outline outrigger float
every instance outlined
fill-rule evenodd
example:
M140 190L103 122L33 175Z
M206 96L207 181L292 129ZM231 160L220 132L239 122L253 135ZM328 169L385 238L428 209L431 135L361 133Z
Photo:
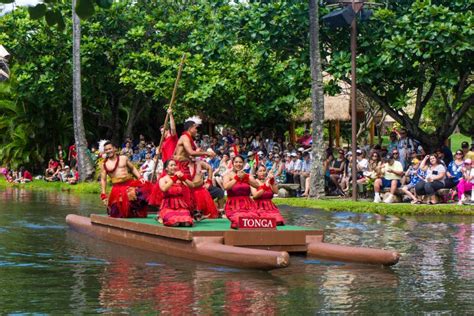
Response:
M71 214L66 217L67 224L73 229L100 239L145 250L183 258L236 267L267 270L287 267L290 263L290 253L305 253L310 256L326 260L383 265L393 265L397 263L400 257L399 253L393 251L369 248L353 247L337 245L324 242L323 231L304 227L287 225L279 226L275 229L256 229L236 230L230 229L230 222L226 219L205 220L192 227L165 227L154 219L155 215L150 214L147 218L132 218L124 219L112 218L105 215L93 215L87 217Z

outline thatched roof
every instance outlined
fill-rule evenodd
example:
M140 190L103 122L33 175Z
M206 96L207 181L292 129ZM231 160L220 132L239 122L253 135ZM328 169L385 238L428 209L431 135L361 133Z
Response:
M338 81L337 83L341 89L341 93L334 96L324 95L324 117L325 121L347 121L351 120L350 107L350 100L351 86L347 83L343 81ZM293 119L298 122L308 122L312 121L312 107L310 97L296 106L292 116ZM364 112L364 102L366 102L364 96L361 92L357 91L357 112ZM327 74L323 74L325 80L331 80L333 77Z
M348 121L351 119L350 112L350 96L342 94L335 96L324 96L324 117L325 121ZM292 119L298 122L309 122L313 120L312 113L312 108L311 99L309 98L302 102L297 105L292 115Z

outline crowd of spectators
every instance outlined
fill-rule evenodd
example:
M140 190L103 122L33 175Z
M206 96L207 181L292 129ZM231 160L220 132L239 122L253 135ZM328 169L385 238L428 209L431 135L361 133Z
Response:
M396 201L395 196L401 193L414 204L425 202L432 204L437 203L436 192L445 188L450 189L449 197L454 200L457 194L459 203L469 199L466 195L472 188L474 180L474 169L472 165L474 150L467 142L463 142L461 148L453 154L446 145L431 153L426 153L418 141L408 136L406 129L390 132L390 139L386 148L379 145L358 147L354 158L351 151L346 148L327 149L324 163L326 195L347 196L351 193L352 179L352 159L356 159L357 184L369 191L373 191L375 203L391 203ZM245 159L244 171L255 174L259 165L263 165L272 173L279 184L293 184L299 197L309 196L309 183L312 164L312 156L311 149L312 139L310 131L306 130L295 144L284 141L283 137L266 138L259 134L240 136L235 129L225 128L215 135L199 135L195 141L197 145L202 151L211 150L216 153L216 157L205 159L212 169L212 182L215 187L223 189L222 176L232 168L232 158L238 154ZM120 154L128 157L147 181L152 180L153 172L161 173L163 162L155 159L157 147L154 142L146 139L143 134L135 141L128 136L120 146ZM67 152L59 144L54 157L49 162L42 178L46 181L60 181L74 184L78 181L76 145L71 145ZM9 171L6 177L10 182L27 182L32 180L31 174L21 168L18 172ZM100 155L96 146L92 146L88 152L89 157L95 162L100 160Z

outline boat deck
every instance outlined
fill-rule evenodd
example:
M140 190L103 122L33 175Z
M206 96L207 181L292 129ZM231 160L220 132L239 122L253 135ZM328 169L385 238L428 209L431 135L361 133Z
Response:
M151 214L146 218L133 218L121 219L108 217L107 215L91 215L91 220L92 224L112 227L144 234L165 237L182 240L191 241L195 237L223 237L225 245L246 246L270 248L277 248L281 247L290 251L305 251L308 239L315 238L321 240L323 235L323 231L310 228L290 225L278 226L276 230L261 229L243 230L235 230L230 228L230 221L226 219L208 219L197 223L192 227L167 227L155 220L156 215Z

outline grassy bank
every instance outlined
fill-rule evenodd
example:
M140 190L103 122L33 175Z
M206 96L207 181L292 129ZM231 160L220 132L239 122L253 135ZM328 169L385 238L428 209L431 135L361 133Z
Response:
M282 199L278 198L274 200L277 205L286 205L295 207L323 209L329 211L347 211L363 213L376 213L384 215L445 215L474 215L474 206L470 205L466 205L460 206L453 204L425 205L414 205L406 203L388 204L381 203L377 204L372 202L363 201L353 202L352 200L336 199L328 199L316 200L301 198L288 198Z
M274 200L277 205L286 205L295 207L323 209L329 211L347 211L365 213L376 213L386 215L418 215L422 214L441 215L445 214L470 215L474 215L474 206L467 206L469 205L460 206L452 204L428 205L413 205L405 203L393 204L377 204L365 201L355 202L350 200L338 199L328 199L316 200L301 198L288 198L282 199L276 198ZM66 183L54 182L47 182L39 180L24 184L13 184L7 183L4 179L0 179L0 189L4 189L8 187L21 188L29 190L44 191L69 192L78 194L85 193L89 193L100 194L100 189L99 183L80 183L76 185L70 185Z
M79 183L75 185L71 185L67 183L57 182L48 182L41 180L35 180L29 183L21 184L14 184L6 182L3 178L0 181L0 189L4 189L8 187L13 188L20 188L29 190L42 191L72 192L81 194L82 193L100 193L100 185L98 182L86 183Z

